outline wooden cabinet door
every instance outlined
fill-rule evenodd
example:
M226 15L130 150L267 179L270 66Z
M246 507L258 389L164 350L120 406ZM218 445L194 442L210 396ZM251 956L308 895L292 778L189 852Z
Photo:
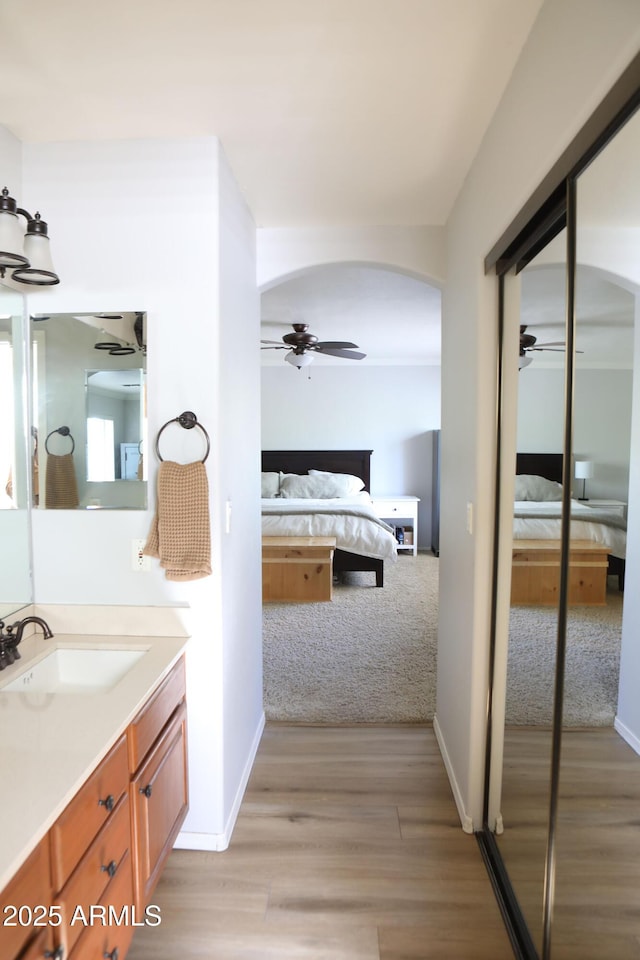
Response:
M49 934L47 913L51 898L49 862L48 837L45 836L28 858L8 885L0 894L0 957L4 960L11 960L18 955L32 937L39 944L43 942L48 943ZM44 929L39 933L38 926ZM6 829L10 829L10 825L5 825Z
M187 756L186 745L186 706L183 702L130 785L135 858L134 871L135 903L138 911L143 912L188 810Z

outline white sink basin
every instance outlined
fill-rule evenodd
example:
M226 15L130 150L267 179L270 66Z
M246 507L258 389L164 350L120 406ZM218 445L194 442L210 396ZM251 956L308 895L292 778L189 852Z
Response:
M107 691L113 688L144 655L145 650L99 649L66 647L56 649L21 674L2 688L2 692L86 693Z

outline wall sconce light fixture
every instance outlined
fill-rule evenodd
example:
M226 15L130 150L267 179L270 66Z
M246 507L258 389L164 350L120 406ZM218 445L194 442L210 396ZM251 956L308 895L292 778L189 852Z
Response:
M21 285L49 286L60 283L58 275L54 271L50 252L47 225L38 212L33 216L18 206L5 187L0 197L0 281L6 281L15 288ZM27 224L26 234L18 217L23 217Z

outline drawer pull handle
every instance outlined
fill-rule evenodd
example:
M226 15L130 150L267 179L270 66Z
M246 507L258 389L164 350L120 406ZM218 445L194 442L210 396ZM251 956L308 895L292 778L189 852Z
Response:
M103 956L105 960L118 960L119 954L118 948L116 947L110 952L104 952Z
M101 865L101 871L108 873L111 878L114 876L117 870L117 863L113 860L107 865Z
M44 957L48 960L63 960L64 956L64 949L62 945L60 945L53 951L46 950L44 953Z
M145 796L145 797L150 798L152 794L152 788L150 784L149 784L143 788L142 789L141 787L139 792Z
M108 812L112 811L115 805L115 801L113 795L108 795L105 800L99 798L98 804L105 807Z

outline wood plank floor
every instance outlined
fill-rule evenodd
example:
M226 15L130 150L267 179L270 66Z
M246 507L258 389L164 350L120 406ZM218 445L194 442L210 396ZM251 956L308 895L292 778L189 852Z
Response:
M162 925L137 931L127 960L387 960L509 960L513 955L475 839L462 832L442 761L431 727L394 726L317 727L274 724L265 731L229 849L221 854L174 850L152 900L162 908Z
M640 960L640 758L613 728L569 729L563 731L557 834L557 865L551 954L554 960ZM510 728L506 732L505 753L510 761L505 765L503 803L505 833L497 840L517 895L536 940L540 944L542 893L547 821L550 732L540 728Z

